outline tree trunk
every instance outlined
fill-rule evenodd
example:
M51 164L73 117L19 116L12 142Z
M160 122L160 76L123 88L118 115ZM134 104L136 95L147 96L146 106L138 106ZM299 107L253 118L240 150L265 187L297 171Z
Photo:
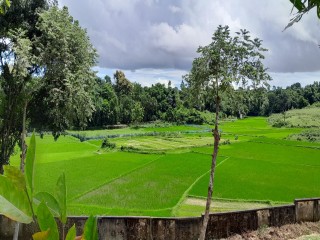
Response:
M20 135L21 119L19 108L19 104L17 96L19 89L18 87L5 93L4 106L4 111L3 115L4 117L3 121L1 125L0 134L0 174L3 174L3 166L9 164L10 156L12 155L15 146Z
M220 139L219 131L218 127L219 115L219 110L220 98L217 94L216 101L216 110L215 115L216 113L215 124L215 128L213 129L214 143L214 147L212 157L212 161L210 175L207 198L206 205L205 213L203 218L202 227L201 225L199 240L204 240L206 235L206 231L209 219L209 212L210 210L213 191L214 182L214 178L216 163Z
M20 165L20 171L24 173L25 168L25 164L26 154L27 148L25 140L26 134L26 112L28 103L29 102L25 101L23 109L23 117L21 139L21 146ZM18 240L20 226L20 222L16 222L15 229L14 233L13 240Z
M21 142L21 151L20 168L21 172L24 172L25 164L26 155L27 147L25 140L26 134L26 112L28 103L26 100L23 109L23 120L22 125Z

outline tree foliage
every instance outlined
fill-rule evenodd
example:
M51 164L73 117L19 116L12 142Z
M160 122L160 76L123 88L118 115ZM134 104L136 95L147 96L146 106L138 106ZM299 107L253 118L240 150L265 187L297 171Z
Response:
M0 0L0 14L5 14L8 9L9 8L11 4L10 0Z
M212 42L206 46L197 48L200 56L193 61L192 68L189 74L185 78L192 90L196 93L192 95L198 96L207 92L211 95L215 105L215 126L213 130L214 140L214 147L212 157L212 162L205 215L200 233L199 239L205 239L206 228L209 218L209 212L213 190L214 176L220 136L218 125L222 93L224 93L233 88L234 85L249 86L254 89L260 87L267 86L267 81L271 79L267 73L262 62L264 58L263 52L267 51L262 46L262 42L259 38L251 39L248 30L240 30L235 37L231 36L230 31L228 26L219 26L212 36Z
M294 23L299 22L304 15L310 11L310 10L315 8L316 10L317 17L320 18L320 0L290 0L290 1L293 5L292 12L294 8L297 10L293 17L285 28L286 30L289 26L290 28Z
M25 127L23 123L26 116L30 118L30 125L39 129L45 128L53 131L53 135L57 138L61 132L72 125L85 126L94 109L92 98L93 96L94 74L91 68L95 63L96 53L88 38L86 33L69 14L67 8L59 9L55 3L51 4L44 0L33 0L29 1L17 0L12 0L10 7L4 15L0 15L0 151L0 174L2 170L2 166L9 163L9 158Z
M36 57L41 68L43 75L41 86L35 97L36 111L37 114L42 113L40 118L36 118L34 122L35 126L44 126L53 131L55 137L59 136L60 132L76 124L81 127L85 127L87 121L91 116L94 109L93 98L94 94L93 92L95 81L95 76L91 68L95 64L96 52L90 42L85 30L80 27L78 21L76 21L70 16L66 7L61 10L54 6L39 15L39 20L37 24L37 28L42 34L35 41L38 53Z

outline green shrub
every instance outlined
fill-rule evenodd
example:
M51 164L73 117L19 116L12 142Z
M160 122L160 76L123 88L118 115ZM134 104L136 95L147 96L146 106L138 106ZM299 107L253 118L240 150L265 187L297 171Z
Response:
M117 146L116 145L115 143L111 143L108 139L109 138L106 138L102 141L101 148L108 148L113 149Z
M284 122L284 118L283 114L272 114L268 119L269 124L273 127L275 127L279 128L288 126L288 124L285 120Z
M182 107L181 108L175 109L174 112L174 119L177 124L201 124L207 123L206 118L211 119L205 115L207 113L202 113L199 111L195 109L189 109Z
M132 146L121 146L120 149L122 151L130 152L138 150Z

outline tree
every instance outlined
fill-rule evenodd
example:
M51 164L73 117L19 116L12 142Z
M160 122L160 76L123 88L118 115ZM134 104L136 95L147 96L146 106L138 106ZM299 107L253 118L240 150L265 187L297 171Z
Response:
M132 110L134 107L135 102L133 100L130 96L123 95L120 100L120 117L121 123L128 124L132 122Z
M69 14L67 8L59 9L54 5L50 5L44 0L24 1L14 0L6 14L0 17L0 39L2 39L0 46L0 81L2 92L2 99L0 109L0 173L3 165L9 163L9 158L14 148L21 135L22 156L21 160L23 164L23 155L25 151L25 145L24 140L27 114L31 119L31 125L39 129L44 128L51 129L56 139L67 127L76 124L84 126L94 109L91 97L94 81L94 74L91 68L95 62L96 54L84 30L79 25Z
M37 121L37 125L44 126L53 131L54 136L58 137L62 131L75 124L84 128L94 109L93 98L94 95L95 75L91 68L95 65L97 54L90 41L85 30L80 27L79 22L74 20L69 14L68 10L65 6L61 11L57 6L52 6L49 10L41 13L36 27L43 34L35 40L35 44L38 48L37 63L41 66L44 73L42 80L42 86L38 92L37 96L37 101L42 103L40 108L42 112L42 119L46 119L46 121Z
M128 80L123 72L119 70L118 69L114 75L114 79L116 80L115 85L115 90L117 94L120 98L121 95L128 95L132 93L133 87L132 83Z
M119 117L119 103L118 98L113 87L111 83L105 82L100 82L96 87L97 96L95 100L96 100L95 105L95 111L93 114L90 124L91 127L102 127L106 125L108 125L117 124ZM99 81L102 79L98 80Z
M131 115L132 121L133 123L138 124L136 123L141 123L143 119L144 115L144 111L143 107L142 107L140 102L135 102L133 106Z
M105 75L104 79L106 83L112 84L110 76L106 75Z
M35 78L31 77L38 72L33 57L35 49L32 44L31 40L34 36L38 36L39 32L35 28L35 24L39 18L36 9L39 11L45 10L49 7L46 1L28 1L23 3L19 0L13 0L11 6L4 15L0 15L0 73L1 95L0 118L0 175L3 171L3 165L9 163L9 158L13 151L14 147L19 140L23 125L22 116L28 90L32 89L33 81ZM23 137L20 138L22 142L20 145L23 149Z
M199 239L201 240L205 239L206 230L209 218L209 213L213 190L214 176L220 138L219 128L219 117L221 98L221 93L232 87L234 84L247 85L251 82L254 87L264 85L266 81L271 79L263 65L262 60L264 58L263 53L266 49L262 48L262 42L259 38L251 39L248 31L244 30L239 31L236 37L232 37L228 26L219 26L213 35L211 43L207 46L198 48L199 57L194 59L190 73L184 77L189 85L195 93L205 89L211 92L215 100L215 125L213 130L214 144L207 199L205 213Z
M294 7L298 11L288 24L285 28L286 29L292 26L294 23L299 22L304 15L304 14L308 13L311 9L316 8L317 17L320 18L320 0L290 0L290 1L293 5L292 11Z
M0 14L5 14L7 10L10 6L11 4L10 0L0 0Z

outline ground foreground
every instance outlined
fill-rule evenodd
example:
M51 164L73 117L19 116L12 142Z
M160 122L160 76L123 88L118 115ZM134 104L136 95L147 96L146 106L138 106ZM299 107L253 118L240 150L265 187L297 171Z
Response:
M235 235L226 239L231 240L286 240L320 240L320 222L313 223L309 222L306 223L285 225L280 227L265 227L261 228L256 231L245 233L241 235Z

